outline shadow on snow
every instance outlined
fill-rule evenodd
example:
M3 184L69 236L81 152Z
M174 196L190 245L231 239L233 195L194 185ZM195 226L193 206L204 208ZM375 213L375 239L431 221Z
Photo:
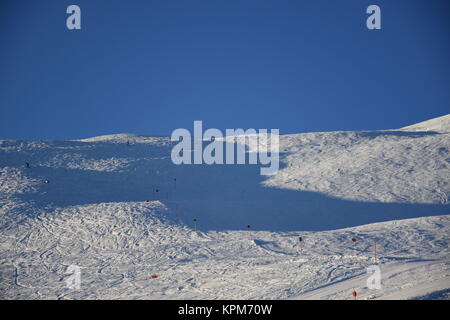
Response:
M49 179L50 183L39 186L38 192L18 195L23 201L32 202L37 208L60 207L108 202L161 201L170 208L168 214L174 214L178 205L181 222L194 227L193 218L197 219L196 227L202 231L217 230L245 230L249 224L252 230L285 231L304 230L329 230L391 220L443 214L449 214L449 206L425 204L367 202L346 200L330 197L320 193L273 188L265 187L263 183L266 177L259 174L260 165L173 165L170 159L170 146L166 145L156 146L143 143L129 146L123 144L62 142L52 144L51 148L20 154L14 154L2 159L10 165L21 166L28 159L41 158L40 164L53 157L71 153L82 153L85 158L99 160L111 157L130 159L129 163L114 171L83 170L32 164L31 168L22 170L28 177L42 180ZM405 134L394 130L394 134Z

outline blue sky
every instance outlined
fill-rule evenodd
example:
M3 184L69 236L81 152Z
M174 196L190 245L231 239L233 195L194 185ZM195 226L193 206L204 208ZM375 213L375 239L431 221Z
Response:
M162 135L169 135L174 129L182 127L191 129L194 120L203 120L205 128L279 128L281 133L317 131L378 129L396 128L449 113L450 83L450 2L446 0L395 1L331 0L266 1L234 0L222 1L66 0L38 1L4 0L0 4L0 139L73 139L121 132ZM82 30L71 31L66 28L66 7L71 4L80 5L82 13ZM372 4L380 5L382 12L382 30L369 31L366 27L366 8Z

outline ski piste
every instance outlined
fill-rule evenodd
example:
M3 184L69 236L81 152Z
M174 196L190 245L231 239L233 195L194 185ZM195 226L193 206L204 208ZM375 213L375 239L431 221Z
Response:
M410 299L424 297L447 298L450 286L449 251L449 206L446 200L449 193L450 171L448 167L450 144L449 115L400 129L373 131L346 131L280 135L280 170L275 176L261 177L258 166L174 165L170 159L171 142L169 138L126 134L104 136L74 141L0 141L0 228L2 239L0 250L0 295L6 299L356 299ZM380 267L382 279L380 290L372 290L367 287L368 269L372 264ZM67 287L68 266L79 266L81 281L79 290Z

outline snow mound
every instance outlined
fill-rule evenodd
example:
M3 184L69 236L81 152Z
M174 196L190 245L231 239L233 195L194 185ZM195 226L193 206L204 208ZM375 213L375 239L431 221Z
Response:
M130 140L132 140L140 136L133 134L123 133L121 134L114 134L104 135L83 139L77 140L75 141L90 142L105 142L103 141L112 142L126 142Z
M450 131L450 114L444 116L436 118L415 124L401 128L401 130L414 131L429 131L444 132L449 133Z
M153 143L162 142L167 143L171 140L166 137L150 136L133 134L125 133L120 134L114 134L98 136L79 140L75 140L73 141L88 142L97 142L120 143L126 143L130 144L139 143Z

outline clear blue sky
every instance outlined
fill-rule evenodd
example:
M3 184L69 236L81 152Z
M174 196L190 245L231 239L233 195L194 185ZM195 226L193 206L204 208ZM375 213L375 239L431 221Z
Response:
M191 129L194 120L203 120L206 128L279 128L281 133L340 130L384 129L395 128L450 113L450 0L370 0L290 0L165 1L131 0L28 0L1 0L0 8L0 139L73 139L113 133L132 133L168 135L176 128L185 127ZM82 31L69 31L66 27L66 7L71 4L80 5L82 12ZM371 4L380 5L382 12L382 30L369 31L366 27L366 7Z

